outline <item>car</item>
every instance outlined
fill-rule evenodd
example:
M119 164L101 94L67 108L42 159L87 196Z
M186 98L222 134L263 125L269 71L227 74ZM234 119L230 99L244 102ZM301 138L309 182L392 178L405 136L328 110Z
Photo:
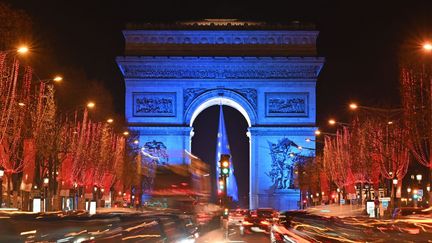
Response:
M248 209L237 209L230 211L228 217L228 226L240 226L242 223L244 219L245 215L246 215L250 212L249 211Z
M291 229L293 228L293 224L292 220L296 213L291 212L283 212L279 213L278 220L275 220L270 230L270 239L271 243L275 243L298 242L316 242L316 239L311 238L305 235L301 235L294 233Z
M244 233L253 231L255 232L259 232L270 233L271 225L272 227L273 222L277 220L278 214L279 213L275 210L270 208L259 208L259 209L251 211L245 216L241 226L240 229L240 234L244 236Z

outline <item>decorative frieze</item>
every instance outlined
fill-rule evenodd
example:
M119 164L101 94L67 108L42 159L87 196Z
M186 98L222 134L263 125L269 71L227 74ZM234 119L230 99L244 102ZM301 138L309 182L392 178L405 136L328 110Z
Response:
M318 33L317 31L300 31L278 30L254 31L235 31L213 30L196 30L192 31L172 30L127 30L123 32L127 44L166 44L170 45L175 44L190 44L195 45L199 44L214 45L311 45L315 46Z
M155 59L143 58L137 58L134 60L123 58L118 58L118 62L125 77L130 78L161 79L250 79L285 79L300 78L313 79L317 77L322 67L322 59L310 58L299 59L297 63L289 59L285 59L286 61L279 59L275 60L269 59L245 59L240 62L235 59L227 59L223 60L215 59L211 60L205 59L181 59L159 58Z

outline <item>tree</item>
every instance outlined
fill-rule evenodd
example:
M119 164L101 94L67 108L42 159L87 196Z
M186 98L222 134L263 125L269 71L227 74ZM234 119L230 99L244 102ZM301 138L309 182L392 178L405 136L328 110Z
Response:
M15 177L14 184L17 187L17 179L16 175L24 170L24 160L23 151L25 135L28 128L26 122L31 102L31 91L32 70L28 67L21 67L19 61L15 58L11 58L5 53L0 53L0 93L2 94L0 97L0 166L4 168L7 180L8 204L10 206L10 194L12 189L11 185Z
M415 159L421 164L429 168L429 178L432 178L432 67L430 63L424 64L420 64L413 62L406 62L401 65L401 73L400 78L402 102L404 117L404 127L406 128L408 136L408 146ZM429 195L429 201L432 201L432 192Z

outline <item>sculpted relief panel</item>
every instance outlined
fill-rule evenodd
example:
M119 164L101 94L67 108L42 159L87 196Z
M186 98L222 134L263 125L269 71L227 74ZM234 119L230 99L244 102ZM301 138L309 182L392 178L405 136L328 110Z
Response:
M159 117L176 116L176 92L137 92L133 94L133 116L138 117L142 116Z
M272 92L265 94L266 106L266 116L271 117L308 117L308 93L288 92Z
M294 187L293 172L294 165L295 163L293 155L297 147L295 143L288 138L283 138L275 143L268 141L269 149L269 153L271 157L271 170L264 173L269 177L270 177L273 184L272 186L276 189L288 189Z

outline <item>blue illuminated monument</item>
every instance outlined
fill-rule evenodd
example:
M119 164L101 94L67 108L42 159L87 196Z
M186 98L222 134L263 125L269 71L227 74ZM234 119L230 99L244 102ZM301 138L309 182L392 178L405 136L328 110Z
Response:
M219 126L217 136L216 162L216 177L217 181L219 181L219 176L220 176L218 163L220 160L222 154L227 154L231 155L228 137L226 130L223 111L222 105L220 105ZM227 195L232 198L233 201L238 201L238 193L237 182L234 173L234 168L232 161L232 157L230 157L230 166L229 175L227 179Z
M272 25L267 23L212 19L208 20L170 24L152 24L130 25L123 32L125 40L125 55L116 59L125 81L125 115L130 129L139 133L139 140L145 157L154 165L190 163L189 157L184 156L184 150L191 151L191 140L194 134L193 127L195 118L209 106L226 105L238 110L246 119L248 126L245 136L249 137L250 144L249 179L249 208L270 207L282 210L299 208L300 202L300 193L295 172L295 165L305 157L314 156L315 146L314 139L306 139L314 137L316 114L316 81L324 62L323 58L317 57L316 44L318 33L313 26L295 23Z

